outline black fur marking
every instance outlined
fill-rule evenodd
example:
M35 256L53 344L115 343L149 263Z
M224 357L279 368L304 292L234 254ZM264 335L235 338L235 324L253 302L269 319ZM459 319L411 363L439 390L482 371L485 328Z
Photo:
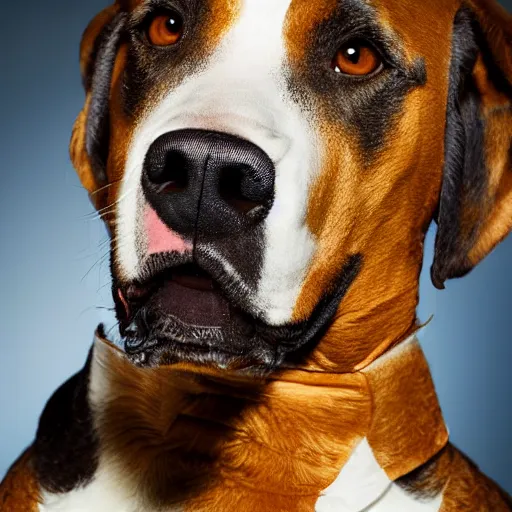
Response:
M315 350L318 341L322 339L329 328L340 305L348 290L359 274L362 268L363 262L363 256L359 253L348 258L336 281L332 284L330 289L317 305L309 319L298 324L303 330L301 342L298 344L292 340L292 344L288 344L285 348L286 352L286 362L296 362L308 355Z
M57 390L48 402L41 417L34 445L34 467L38 480L43 488L52 493L66 493L80 486L85 486L94 476L97 466L98 441L95 433L87 396L92 353L91 349L84 369L70 379Z
M428 501L434 499L443 491L450 475L446 475L446 479L441 479L437 476L436 471L441 458L445 456L451 456L452 446L448 444L437 454L424 464L418 468L398 479L394 482L402 489L419 500L423 500Z
M467 256L477 237L481 223L485 217L486 209L487 172L485 163L484 126L480 113L480 97L472 77L472 72L480 49L478 27L470 11L463 7L455 16L452 48L445 142L445 166L437 219L438 227L435 248L435 257L431 272L432 282L439 289L444 288L444 281L449 278L461 277L471 270L472 266ZM463 224L465 208L481 209L481 217L469 227L467 221Z
M220 238L214 241L209 241L201 236L197 240L197 245L195 249L195 255L198 262L204 262L208 266L208 260L211 259L211 250L214 249L215 253L224 260L236 264L237 273L243 277L245 287L237 292L240 297L246 297L248 293L244 290L251 290L251 294L256 293L257 287L260 280L263 267L263 263L265 246L265 236L264 225L261 223L231 238L230 237ZM223 276L223 265L219 261L214 270L215 275Z
M360 142L362 156L369 163L375 153L383 147L397 117L400 113L407 94L413 88L424 85L427 79L425 65L423 59L418 59L410 66L405 61L404 54L397 38L383 31L378 22L376 13L368 4L359 0L343 0L329 18L320 24L312 33L307 55L306 62L299 64L299 68L292 71L289 80L289 87L296 100L301 103L310 103L312 95L320 103L323 117L335 124L341 122L350 132L354 133ZM380 53L385 65L381 73L372 77L347 77L332 71L331 64L334 56L341 45L353 39L369 41Z
M110 95L112 73L124 26L125 15L120 13L103 29L97 40L97 47L93 71L90 80L90 89L91 99L87 118L86 147L98 185L103 185L107 183L106 169L109 150L110 120L108 104Z
M128 22L128 31L131 43L129 46L122 90L124 108L128 116L134 115L150 100L154 99L154 94L159 95L170 92L175 88L187 77L206 66L209 53L209 41L205 40L205 28L208 23L215 23L210 17L210 11L208 2L197 0L176 0L171 3L163 1L154 1L145 6L143 13L134 12ZM167 47L155 47L151 45L146 36L147 25L152 15L170 6L181 15L184 21L184 32L180 40L177 44Z

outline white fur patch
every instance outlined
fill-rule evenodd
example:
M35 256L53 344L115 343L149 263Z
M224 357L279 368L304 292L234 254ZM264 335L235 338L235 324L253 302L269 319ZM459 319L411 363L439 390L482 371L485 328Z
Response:
M130 146L117 209L117 232L118 236L117 259L121 272L126 279L138 278L143 253L139 225L144 201L140 185L144 158L151 144L161 135L170 131L190 128L222 131L242 137L261 147L276 164L275 202L266 220L262 276L252 298L254 305L270 324L286 323L290 319L315 248L315 242L306 225L306 214L309 186L316 172L315 136L304 114L288 95L285 74L287 66L283 30L286 16L291 0L244 0L240 16L203 70L189 77L152 109L139 124ZM225 272L230 273L230 267L225 265ZM231 262L233 270L237 262Z
M419 501L391 481L378 463L366 439L364 439L355 450L347 463L342 469L338 477L324 492L317 502L315 512L435 512L440 510L442 499L442 494L432 500L424 501Z
M130 494L127 490L116 478L116 474L109 472L107 468L100 465L99 469L92 482L85 487L76 489L66 494L56 494L42 493L43 504L39 508L40 512L155 512L139 505L136 496L134 489Z
M100 460L99 468L93 480L88 485L65 494L58 494L42 493L42 503L39 507L39 512L183 512L183 507L151 508L137 499L137 489L127 487L126 482L121 481L114 467L105 462Z

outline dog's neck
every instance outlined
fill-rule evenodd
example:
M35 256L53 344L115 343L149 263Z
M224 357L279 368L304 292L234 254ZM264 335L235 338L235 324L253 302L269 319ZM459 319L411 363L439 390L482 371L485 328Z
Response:
M368 365L410 336L418 330L416 313L419 301L419 282L418 277L421 270L423 250L423 238L415 235L410 239L403 240L399 237L392 240L380 238L383 234L373 233L372 248L365 252L359 271L340 304L336 313L315 349L304 356L299 363L306 369L310 370L347 373L356 371ZM315 275L320 290L326 290L333 279L332 273L326 275L320 270ZM314 294L308 308L296 311L300 318L309 318L312 305L317 303L319 297ZM339 261L331 266L338 269L343 265ZM337 261L335 256L327 251L333 261ZM327 256L323 255L322 260L325 264Z
M412 337L361 371L348 374L298 371L285 371L270 379L258 380L222 375L218 372L182 366L142 369L133 366L123 354L105 341L98 338L93 351L89 389L89 398L100 443L100 464L108 464L129 485L145 490L144 500L155 505L182 502L196 510L231 510L234 497L241 510L271 510L278 502L283 510L302 509L297 504L313 505L324 490L343 486L343 469L358 447L366 445L375 465L388 483L409 473L430 459L447 443L447 435L426 361L417 340Z

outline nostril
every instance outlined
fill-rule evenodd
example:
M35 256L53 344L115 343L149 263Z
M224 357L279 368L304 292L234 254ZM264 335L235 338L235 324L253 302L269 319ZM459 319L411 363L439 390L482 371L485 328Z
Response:
M251 169L248 165L240 164L225 166L221 169L219 179L219 193L222 199L240 213L246 214L258 207L264 204L266 198L261 195L261 186L262 178Z
M182 192L188 187L188 162L185 156L181 153L177 151L171 151L166 154L163 165L151 166L148 171L148 177L151 182L157 186L156 193L163 193Z
M261 224L270 212L274 201L276 170L273 162L265 151L253 143L232 134L191 129L185 129L165 133L152 142L145 156L141 181L145 198L160 218L172 231L188 237L204 236L209 240L242 233Z

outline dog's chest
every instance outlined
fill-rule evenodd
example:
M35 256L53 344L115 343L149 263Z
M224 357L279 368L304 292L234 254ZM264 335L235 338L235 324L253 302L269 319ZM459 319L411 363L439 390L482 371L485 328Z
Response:
M135 496L118 490L116 486L105 482L96 481L85 488L73 491L65 495L44 495L45 503L40 505L39 512L187 512L187 506L167 507L163 509L151 509L140 503ZM347 504L346 500L337 496L328 496L320 497L313 512L395 512L403 510L409 512L439 512L441 505L441 498L427 502L417 501L393 484L385 495L374 504L364 508L354 508Z
M372 456L366 441L363 441L356 450L333 484L319 497L311 512L395 512L403 510L409 512L437 512L441 509L442 495L430 501L418 501L387 478ZM86 486L76 489L66 494L54 495L45 493L38 512L186 512L190 511L199 512L198 508L185 505L157 508L149 506L140 500L136 486L127 484L119 474L106 464L101 464L94 479ZM217 512L217 508L200 508L201 512ZM226 488L226 493L237 492ZM232 510L238 510L237 506Z
M132 366L114 366L119 358L96 362L103 355L96 351L91 370L89 397L92 409L98 413L97 430L100 441L99 462L95 477L86 485L62 495L45 494L39 512L210 512L234 510L324 512L435 512L441 510L442 494L428 501L418 501L391 480L418 467L406 457L402 460L402 469L390 477L378 455L379 443L371 444L365 432L367 424L379 425L379 416L370 421L365 379L348 375L350 385L321 389L323 400L328 400L329 408L307 408L317 393L317 387L301 386L299 390L287 382L275 383L266 389L263 407L246 407L232 418L225 407L232 402L224 395L183 391L184 384L191 385L189 379L169 373L134 374ZM195 492L185 492L183 482L197 482L197 474L207 476ZM155 503L176 503L180 506L156 507ZM211 430L214 426L216 444L212 444ZM203 460L216 462L211 463L196 465ZM393 415L385 413L386 423ZM178 408L179 404L187 404L187 409ZM441 446L433 445L432 454ZM205 455L198 460L193 454Z

